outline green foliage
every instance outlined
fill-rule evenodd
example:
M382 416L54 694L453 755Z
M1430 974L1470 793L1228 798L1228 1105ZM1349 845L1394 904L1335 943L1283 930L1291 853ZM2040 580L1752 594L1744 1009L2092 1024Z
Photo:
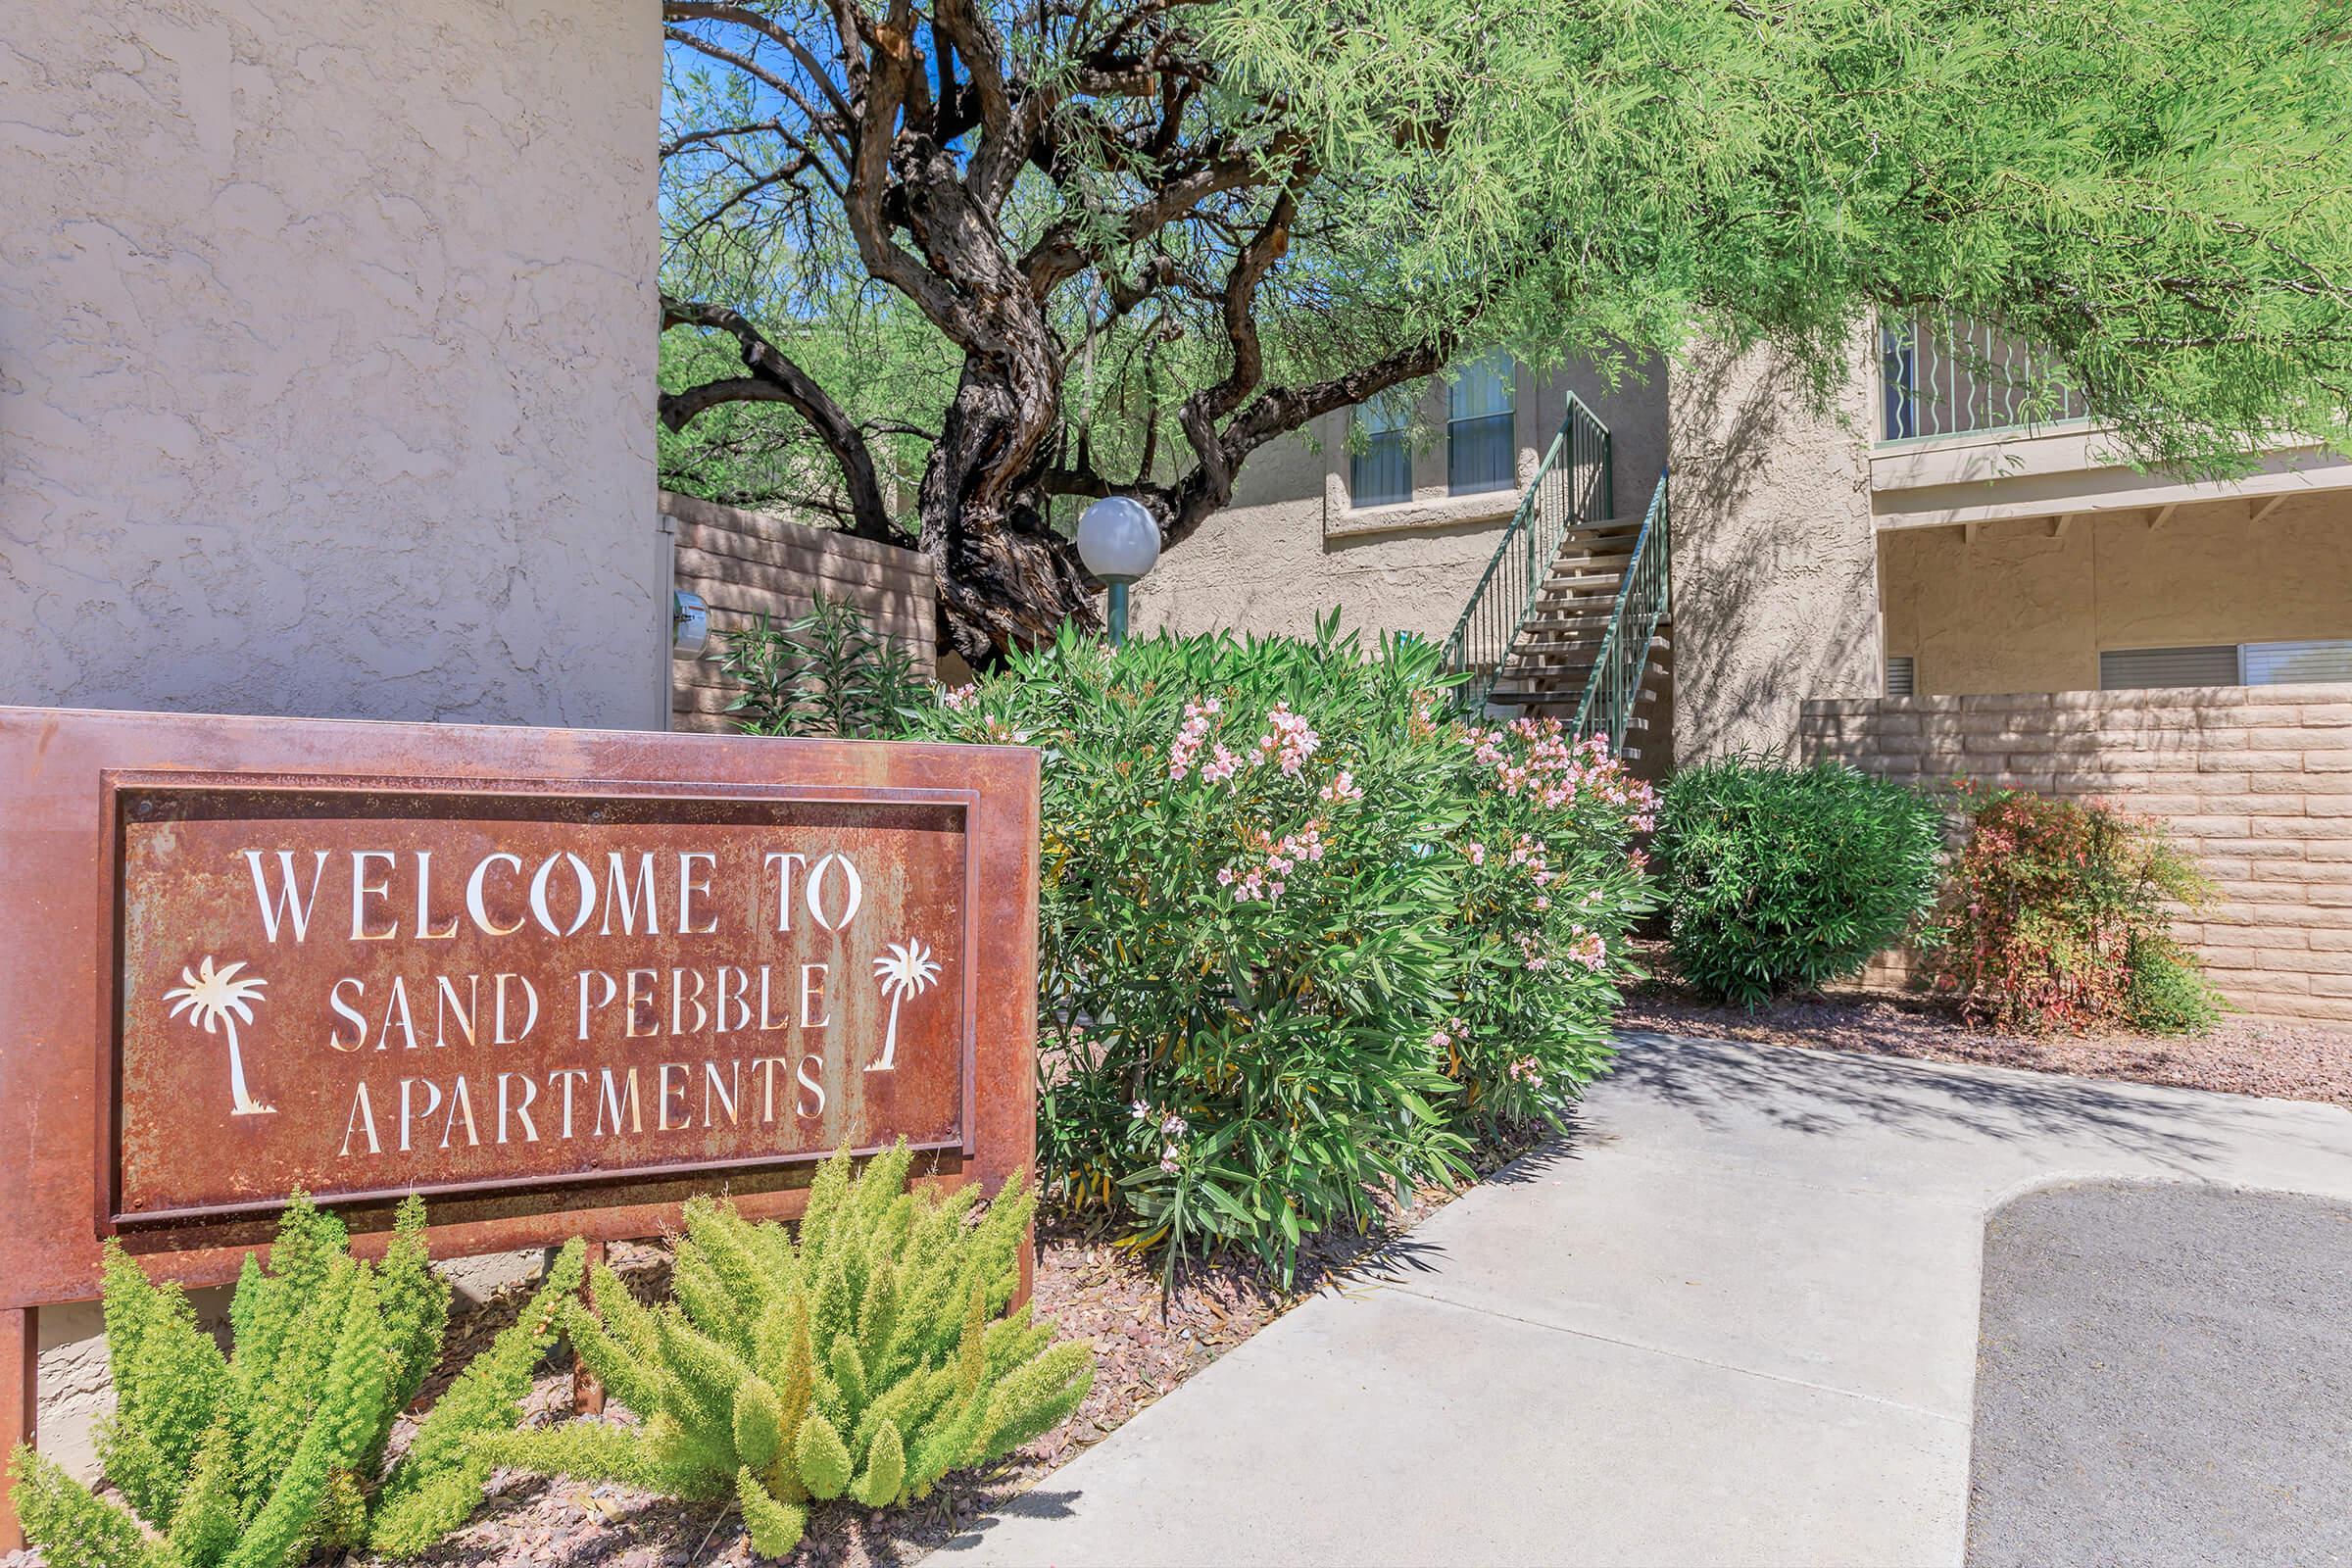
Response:
M319 1548L370 1547L397 1556L416 1555L464 1520L479 1502L487 1469L466 1446L466 1435L513 1425L535 1364L553 1342L553 1303L578 1289L583 1254L578 1243L566 1249L521 1321L501 1333L426 1416L405 1455L386 1472L382 1460L392 1427L439 1359L450 1290L427 1265L422 1201L405 1200L384 1259L372 1265L351 1256L344 1225L297 1192L282 1217L267 1270L249 1253L230 1308L234 1349L225 1357L177 1286L152 1284L134 1260L109 1242L103 1299L118 1410L100 1436L104 1475L130 1507L103 1500L27 1448L16 1454L24 1530L54 1568L281 1568Z
M778 628L764 612L748 627L718 634L717 645L707 656L742 688L727 706L742 732L753 735L871 737L896 731L901 710L927 700L927 690L914 671L913 656L903 642L876 634L855 603L819 594L808 612Z
M536 1472L613 1480L693 1500L736 1499L761 1554L783 1556L799 1542L809 1502L849 1494L872 1507L895 1506L925 1496L947 1471L986 1463L1029 1442L1073 1411L1092 1383L1092 1351L1081 1343L1052 1346L1052 1326L1033 1321L1028 1307L1004 1314L1017 1286L1019 1247L1035 1207L1034 1191L1017 1178L972 1222L977 1189L907 1191L910 1152L904 1141L853 1178L846 1149L819 1170L797 1239L781 1225L749 1222L724 1200L692 1200L675 1252L672 1304L644 1307L609 1268L595 1271L593 1311L573 1302L564 1327L582 1359L643 1423L634 1428L589 1423L477 1439L474 1449L487 1459Z
M1908 786L1871 778L1843 763L1825 761L1801 767L1768 757L1733 757L1681 769L1666 785L1656 843L1677 971L1706 993L1751 1006L1857 975L1870 957L1900 941L1936 903L1941 860L1941 810L1933 800Z
M2133 1027L2150 1033L2168 1035L2193 1035L2206 1033L2217 1023L2224 1008L2223 999L2185 952L2168 939L2144 939L2133 945L2131 956L2131 977L2124 1004L2126 1017Z
M1630 923L1646 903L1646 882L1625 847L1647 808L1647 792L1613 763L1537 724L1472 729L1439 712L1439 652L1411 638L1384 642L1370 659L1333 614L1311 639L1149 638L1117 650L1070 633L921 717L931 739L1031 743L1043 749L1041 935L1041 1157L1063 1203L1106 1212L1132 1247L1163 1246L1169 1271L1189 1252L1229 1241L1256 1248L1287 1270L1303 1234L1375 1218L1376 1193L1463 1172L1471 1135L1483 1121L1550 1116L1601 1066Z
M1969 1014L2006 1028L2078 1030L2136 1021L2137 1006L2145 1005L2150 1028L2202 1027L2211 1015L2192 1001L2193 963L2169 934L2176 910L2197 908L2212 898L2212 884L2156 822L2107 806L1962 785L1971 812L1969 839L1957 858L1947 904L1947 939L1935 956L1934 982L1957 998Z
M1310 385L1437 339L1464 358L1496 346L1621 367L1708 331L1788 348L1820 382L1851 373L1854 335L1878 303L1994 323L2052 350L2068 379L2141 458L2231 465L2290 429L2341 443L2352 404L2352 151L2340 133L2352 87L2352 13L2338 0L1830 0L1778 9L1642 0L1604 6L1395 0L1350 21L1317 0L1221 0L1172 9L1123 0L1063 12L956 10L918 1L890 35L913 51L911 74L958 81L906 106L900 157L983 139L980 130L922 127L931 103L967 113L977 92L941 40L956 26L989 26L1005 73L1006 120L1037 127L1008 200L956 197L1007 258L1072 244L1084 265L1054 274L1040 313L1061 346L1051 392L1103 473L1121 480L1189 448L1178 414L1236 368L1221 285L1282 193L1298 208L1249 306L1265 388ZM741 305L868 427L936 422L966 361L984 372L1003 338L921 319L910 272L957 296L943 234L889 229L886 252L854 244L840 193L875 176L810 117L866 84L821 48L807 68L747 25L694 18L677 26L795 85L796 104L711 58L674 49L664 108L664 287ZM787 36L833 38L833 17L811 0L756 7ZM1200 402L1222 426L1287 416L1246 379L1229 400ZM1093 69L1148 31L1159 75ZM783 442L799 416L772 401L728 411ZM665 386L744 374L723 338L699 375L665 365ZM803 432L804 481L820 490L832 470ZM710 469L721 489L739 442L715 438ZM1188 175L1210 194L1154 203ZM1010 292L990 326L1027 317ZM901 185L865 191L883 209Z

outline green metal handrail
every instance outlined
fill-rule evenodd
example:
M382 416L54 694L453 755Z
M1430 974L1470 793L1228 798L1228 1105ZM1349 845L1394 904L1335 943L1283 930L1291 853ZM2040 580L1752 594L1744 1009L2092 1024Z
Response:
M1446 668L1467 677L1456 689L1457 699L1474 713L1482 712L1515 640L1536 604L1568 530L1606 518L1614 509L1611 435L1606 425L1571 392L1563 420L1446 645Z
M1656 630L1670 603L1671 536L1669 469L1662 469L1618 591L1611 616L1571 727L1574 735L1601 734L1607 738L1612 755L1621 753L1632 712L1639 698Z

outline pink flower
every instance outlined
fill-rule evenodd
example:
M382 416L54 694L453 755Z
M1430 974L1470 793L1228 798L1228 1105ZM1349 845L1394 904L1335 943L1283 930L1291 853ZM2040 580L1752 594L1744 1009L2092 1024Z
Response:
M967 683L956 688L943 690L941 697L942 705L949 710L957 710L966 707L976 695L976 683Z
M1466 855L1471 864L1475 866L1483 865L1486 858L1486 850L1483 844L1473 841L1466 846Z
M1180 1168L1178 1162L1172 1153L1163 1153L1159 1163L1159 1168L1163 1173L1176 1174Z

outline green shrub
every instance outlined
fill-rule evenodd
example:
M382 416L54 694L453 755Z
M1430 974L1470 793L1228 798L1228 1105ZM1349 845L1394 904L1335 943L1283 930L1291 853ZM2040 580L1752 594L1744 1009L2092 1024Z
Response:
M394 1423L439 1359L450 1291L427 1266L422 1202L407 1200L385 1257L373 1266L349 1255L345 1227L298 1193L282 1217L267 1271L249 1253L230 1307L235 1349L224 1357L177 1285L153 1285L135 1262L110 1241L105 1264L104 1308L117 1411L100 1436L103 1473L129 1508L99 1498L29 1448L18 1449L16 1500L26 1535L54 1567L278 1568L319 1548L368 1547L403 1557L420 1553L477 1507L490 1465L469 1451L467 1436L513 1426L536 1362L553 1344L555 1305L579 1288L582 1248L568 1247L521 1319L500 1334L434 1405L400 1460L385 1470L384 1452Z
M674 1304L642 1307L608 1268L595 1272L595 1312L572 1303L564 1327L582 1359L643 1423L635 1428L588 1422L481 1440L479 1451L523 1470L622 1482L692 1500L736 1499L759 1553L780 1557L800 1542L809 1501L848 1494L870 1507L895 1506L925 1495L945 1472L997 1459L1053 1427L1077 1406L1092 1383L1092 1350L1078 1343L1049 1347L1052 1325L1033 1322L1028 1308L1001 1317L1016 1289L1019 1247L1034 1208L1034 1192L1016 1178L973 1224L967 1223L977 1189L906 1191L910 1155L903 1141L852 1181L846 1150L820 1169L796 1240L781 1225L749 1223L728 1204L704 1198L689 1202L673 1274Z
M876 634L855 603L819 594L808 612L779 627L762 612L751 625L717 635L715 647L705 656L741 686L726 708L742 733L758 735L872 738L896 733L902 710L929 700L924 684L915 674L912 657L902 642Z
M1752 1007L1787 994L1807 992L1859 973L1871 956L1894 945L1936 902L1942 814L1933 800L1904 785L1872 778L1842 763L1825 761L1802 767L1765 757L1735 757L1682 768L1667 784L1656 842L1675 962L1681 977L1703 992Z
M1119 651L1071 634L943 703L920 726L933 739L1033 743L1043 749L1040 1153L1057 1199L1104 1214L1131 1247L1161 1246L1170 1272L1194 1250L1228 1242L1255 1247L1287 1272L1303 1234L1375 1218L1378 1192L1461 1173L1480 1123L1557 1112L1603 1062L1631 921L1646 906L1648 883L1626 845L1648 808L1647 790L1592 749L1569 746L1553 726L1469 727L1443 710L1439 651L1415 640L1384 641L1372 659L1331 617L1311 640L1211 636L1135 640Z
M2170 940L2144 940L2134 945L2131 957L2131 978L2125 1001L2125 1014L2133 1027L2155 1034L2187 1035L2207 1033L2218 1021L2223 1008L2222 998L2183 950Z
M1961 786L1971 813L1969 838L1957 858L1948 901L1947 939L1935 956L1935 985L1957 998L1970 1015L2007 1029L2082 1029L2135 1020L2134 993L2143 994L2150 1018L2191 1018L2179 976L2160 976L2160 965L2193 973L2193 964L2168 934L2175 906L2198 907L2212 896L2211 884L2156 822L2103 805L2047 798L2029 792Z

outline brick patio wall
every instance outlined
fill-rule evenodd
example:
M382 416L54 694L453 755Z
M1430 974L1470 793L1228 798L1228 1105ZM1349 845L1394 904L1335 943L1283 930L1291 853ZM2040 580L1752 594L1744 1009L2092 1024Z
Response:
M2098 798L2162 818L2219 885L2220 897L2202 915L2176 927L2233 1004L2253 1015L2352 1022L2352 684L2269 687L1809 701L1803 706L1799 733L1806 758L1840 758L1873 774L1935 786L1960 777L2077 798ZM1876 976L1900 975L1900 966L1880 966Z
M807 612L817 593L857 603L873 630L907 647L923 679L932 679L936 668L936 581L932 562L919 553L663 491L659 505L674 538L674 576L677 587L700 595L710 608L711 649L719 646L719 634L750 623L762 612L784 622ZM712 660L672 659L673 729L722 732L731 727L723 711L733 692Z

